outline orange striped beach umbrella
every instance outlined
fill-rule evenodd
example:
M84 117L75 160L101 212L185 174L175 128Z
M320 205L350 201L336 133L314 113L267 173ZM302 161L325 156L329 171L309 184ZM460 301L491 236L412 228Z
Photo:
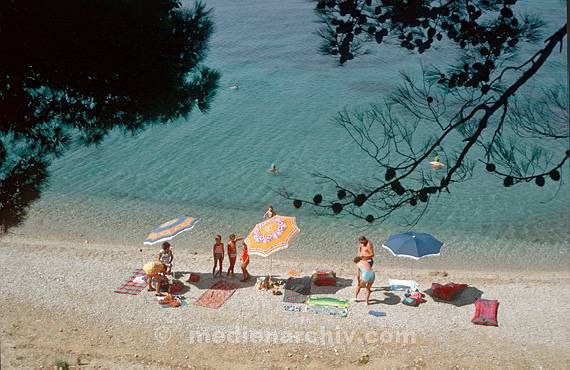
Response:
M296 223L295 217L277 215L256 225L244 241L248 247L249 254L252 254L266 257L277 251L287 248L291 239L300 231Z

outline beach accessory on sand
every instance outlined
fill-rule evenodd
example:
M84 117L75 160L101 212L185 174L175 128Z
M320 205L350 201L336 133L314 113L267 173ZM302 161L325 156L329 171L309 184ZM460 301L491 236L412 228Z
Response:
M300 278L296 278L290 277L287 281L284 288L283 302L296 303L305 303L309 296L311 292L311 282L308 277Z
M190 230L197 224L199 220L188 216L181 216L177 218L166 222L151 231L143 243L147 245L150 245L173 239L176 236L183 232Z
M309 305L306 307L306 311L311 313L331 315L345 317L348 315L348 308L344 307L325 306L313 305Z
M443 285L436 283L432 283L431 289L431 293L432 297L438 298L447 301L451 301L464 290L469 286L466 284L456 284L452 282L447 284Z
M377 317L385 317L386 315L387 314L383 311L370 310L368 313L369 315Z
M166 270L166 266L162 263L158 261L153 261L145 264L143 268L144 272L149 275L153 275L165 272Z
M305 312L307 306L302 304L286 303L285 304L284 302L283 307L285 311L294 312Z
M147 283L146 277L145 272L141 269L136 269L126 281L114 290L115 293L123 294L136 295L140 293L145 287Z
M497 300L477 299L474 304L475 306L475 313L472 319L472 323L479 325L494 326L498 326L497 317L499 303Z
M314 306L323 306L343 308L348 308L349 304L347 300L339 298L331 297L316 297L312 296L307 299L306 304Z
M187 281L190 282L199 282L200 280L200 275L195 273L191 273Z
M180 298L172 295L168 294L164 297L157 297L158 303L162 306L176 308L181 306L182 302Z
M317 286L336 286L336 273L333 271L314 271L311 277L311 281Z
M230 298L240 285L236 283L230 282L223 280L219 280L213 284L210 288L199 297L194 304L200 306L211 308L218 308L222 306L226 300Z
M414 298L408 297L404 299L402 302L404 305L416 307L419 306L420 302L416 299Z
M177 280L170 285L169 289L169 293L171 293L172 294L181 292L184 288L184 284L181 282Z
M406 280L392 279L388 279L388 284L390 288L390 290L395 291L411 290L412 291L419 290L419 286L417 282L413 280Z

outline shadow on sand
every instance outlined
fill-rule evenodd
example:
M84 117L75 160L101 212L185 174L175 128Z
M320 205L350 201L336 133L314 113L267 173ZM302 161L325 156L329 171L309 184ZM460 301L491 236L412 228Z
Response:
M255 284L257 277L252 275L248 281L244 282L240 281L242 276L241 273L236 275L232 278L227 277L224 273L222 277L217 276L213 277L211 273L207 273L184 271L175 271L176 278L185 284L188 289L185 291L189 291L188 285L193 286L200 290L206 290L212 287L216 283L220 280L228 281L226 282L230 283L234 283L238 285L238 289L251 287L255 286ZM199 276L199 282L193 282L188 280L190 274L194 274Z

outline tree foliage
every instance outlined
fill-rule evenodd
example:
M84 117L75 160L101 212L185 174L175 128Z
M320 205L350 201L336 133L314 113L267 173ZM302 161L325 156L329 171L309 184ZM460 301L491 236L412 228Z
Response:
M563 84L541 92L534 91L532 103L521 92L521 88L531 80L558 47L562 51L567 25L559 25L554 33L545 37L540 34L544 23L536 17L515 14L517 0L469 0L465 1L395 0L318 0L316 9L323 24L321 52L336 56L341 64L347 63L365 50L366 45L397 41L402 48L422 54L439 42L456 46L459 58L444 68L434 66L423 70L419 78L403 74L403 84L381 103L362 111L344 110L335 119L364 154L374 160L384 175L365 184L348 186L325 174L314 175L334 187L338 193L327 197L317 193L312 199L303 200L284 192L284 196L294 200L293 204L297 209L305 202L326 213L347 214L372 222L386 219L398 211L420 208L408 213L407 224L414 224L421 218L434 195L450 191L454 183L469 180L475 167L480 161L489 172L503 179L504 187L530 181L542 187L546 180L560 181L562 169L569 157L568 91ZM511 62L521 45L536 48L531 57L518 64ZM435 172L428 164L437 155L446 166ZM427 140L418 140L418 126L431 134ZM544 45L536 47L539 41L544 41ZM537 145L541 141L549 145Z
M30 203L38 197L48 178L47 167L54 156L61 155L72 141L88 144L98 143L115 128L133 134L153 124L162 124L181 117L187 117L193 109L207 110L218 83L219 73L203 65L213 25L210 13L202 3L196 3L193 9L184 9L178 0L109 0L85 1L9 0L0 3L0 128L0 226L5 229L21 222Z

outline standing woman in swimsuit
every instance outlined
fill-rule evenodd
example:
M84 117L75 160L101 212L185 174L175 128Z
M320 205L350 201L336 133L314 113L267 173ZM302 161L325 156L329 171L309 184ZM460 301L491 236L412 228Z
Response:
M234 269L235 263L237 259L237 247L236 245L237 241L243 240L243 238L236 238L235 234L230 234L229 239L227 246L227 250L229 258L230 264L228 271L227 270L227 275L233 277L234 275Z
M368 306L369 303L369 299L371 292L372 285L375 279L375 274L369 262L360 257L355 257L353 261L356 265L356 277L357 283L354 300L356 301L361 288L366 288L365 301Z
M214 278L216 274L216 268L219 260L219 274L221 278L222 276L222 264L224 257L224 246L222 242L222 238L221 235L216 235L215 242L213 249L214 263L213 274Z
M242 262L242 266L241 266L243 278L239 281L245 282L249 280L251 276L250 275L247 269L247 268L249 264L249 259L248 248L245 242L246 241L242 242L242 254L241 258Z

